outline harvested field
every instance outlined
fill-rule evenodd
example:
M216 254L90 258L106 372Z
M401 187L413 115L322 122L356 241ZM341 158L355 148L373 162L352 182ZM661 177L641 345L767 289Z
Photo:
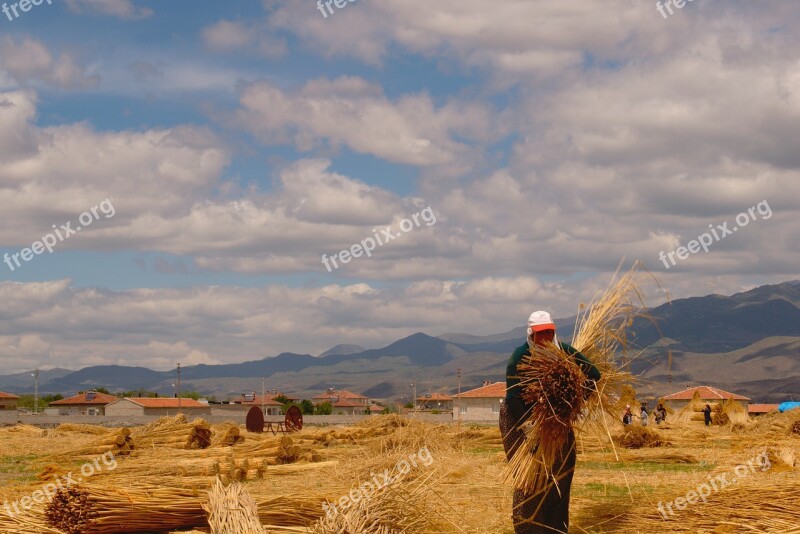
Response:
M214 526L252 522L255 511L265 533L402 532L511 533L511 487L500 480L505 464L498 428L429 424L394 416L376 416L349 427L306 428L287 437L251 433L233 424L212 425L174 420L130 430L134 448L110 463L87 455L87 451L101 451L125 431L82 426L45 430L23 425L0 429L0 474L6 510L0 511L0 533L35 533L212 532L207 511L215 509ZM665 446L627 449L615 439L642 428L608 420L608 431L588 426L578 435L578 464L572 488L571 531L576 533L697 532L796 532L800 521L794 497L800 489L797 476L800 436L790 431L800 416L790 412L743 423L734 431L732 424L708 427L690 421L649 428ZM698 502L665 518L658 511L659 502L671 502L719 476L739 479L707 497L707 503ZM46 484L65 480L70 472L75 483L48 503L25 500ZM187 424L211 431L208 448L186 448L191 431ZM220 484L241 483L226 490L239 509L223 510L224 489ZM766 458L771 466L767 469L742 469L755 458ZM370 494L342 509L343 501ZM338 514L326 515L323 505L337 508ZM386 475L394 480L381 487Z

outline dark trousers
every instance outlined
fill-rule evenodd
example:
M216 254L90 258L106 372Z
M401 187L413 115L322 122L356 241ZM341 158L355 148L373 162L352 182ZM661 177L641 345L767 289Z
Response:
M553 534L559 532L568 533L570 492L576 459L576 454L574 433L570 431L568 439L550 470L558 482L550 481L547 487L536 495L530 495L520 490L514 490L512 516L515 534ZM518 427L524 416L524 411L520 401L516 402L512 399L511 404L504 402L501 406L499 424L506 456L509 461L525 438L524 434Z

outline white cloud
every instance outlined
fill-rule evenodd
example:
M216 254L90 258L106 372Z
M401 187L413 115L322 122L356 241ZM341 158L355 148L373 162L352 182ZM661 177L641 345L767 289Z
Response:
M66 52L62 52L59 57L55 58L41 41L28 37L24 37L18 41L9 35L0 39L0 70L4 72L19 84L25 85L31 82L41 82L63 89L84 89L96 86L101 82L99 76L92 76L88 75L85 68L76 64L73 57Z
M268 58L276 58L285 55L288 50L287 44L281 39L271 36L259 31L252 24L222 20L202 30L202 37L207 48L216 52L249 51Z
M474 146L453 140L457 135L474 141L491 139L494 130L489 109L482 105L452 101L437 108L430 97L424 94L405 95L394 102L385 97L380 86L355 77L343 77L334 80L320 79L311 81L298 90L285 91L265 81L248 85L244 90L241 99L242 108L237 112L235 123L252 132L264 143L271 144L292 142L299 150L307 151L325 142L335 147L344 145L358 152L372 154L385 160L422 166L451 164L462 158L475 161Z
M101 14L123 19L135 20L149 17L154 13L151 9L144 7L139 7L131 0L66 0L67 4L72 11L79 13Z

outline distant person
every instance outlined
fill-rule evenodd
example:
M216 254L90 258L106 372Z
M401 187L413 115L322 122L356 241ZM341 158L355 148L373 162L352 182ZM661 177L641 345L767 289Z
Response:
M711 417L712 410L709 404L706 404L705 408L703 410L705 426L709 426L711 424L712 420L712 415Z
M624 425L626 425L626 426L631 424L633 420L633 416L630 405L627 405L622 420Z
M600 380L600 373L590 360L569 344L556 340L556 326L546 311L536 311L529 316L526 343L516 349L509 359L506 372L506 397L500 408L499 424L506 456L510 461L518 447L526 438L521 426L526 420L533 406L523 401L517 365L537 347L549 342L553 343L573 358L587 378L585 394L587 398L595 388L595 381ZM569 527L569 510L570 492L576 459L575 438L571 429L568 438L561 452L552 465L547 467L556 478L542 493L530 495L516 488L513 495L512 519L515 534L533 534L567 532Z
M662 402L660 402L655 410L655 415L656 423L659 424L666 420L667 412L665 407Z
M640 418L641 416L641 422L642 426L647 426L649 422L649 415L648 413L645 405L643 405L642 404Z

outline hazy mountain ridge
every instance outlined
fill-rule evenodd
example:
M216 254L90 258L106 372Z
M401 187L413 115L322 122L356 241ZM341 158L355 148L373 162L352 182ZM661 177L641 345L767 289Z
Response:
M672 390L681 382L702 381L734 386L746 377L748 392L784 394L794 375L800 376L800 357L800 282L793 281L771 286L764 286L731 296L711 295L676 300L649 310L652 320L638 319L631 329L631 338L635 345L649 348L634 366L634 372L654 384L649 388ZM223 396L260 388L262 376L269 382L269 388L293 393L316 392L327 387L342 387L380 397L407 395L412 383L417 383L420 395L427 389L450 393L456 389L456 370L462 368L462 390L478 385L485 379L498 380L503 378L508 354L525 340L525 326L520 326L503 333L486 336L450 333L435 337L419 332L377 349L365 349L356 345L336 345L318 357L308 354L283 353L276 356L234 364L189 366L182 368L183 390L195 389ZM41 371L40 391L67 394L82 389L103 386L113 390L146 388L169 394L174 391L175 371L160 372L141 367L111 366L92 366L74 372L63 370ZM33 379L26 373L0 377L0 387L12 392L31 391ZM556 319L561 339L569 340L576 320L572 318ZM672 354L672 369L667 369L669 348Z

